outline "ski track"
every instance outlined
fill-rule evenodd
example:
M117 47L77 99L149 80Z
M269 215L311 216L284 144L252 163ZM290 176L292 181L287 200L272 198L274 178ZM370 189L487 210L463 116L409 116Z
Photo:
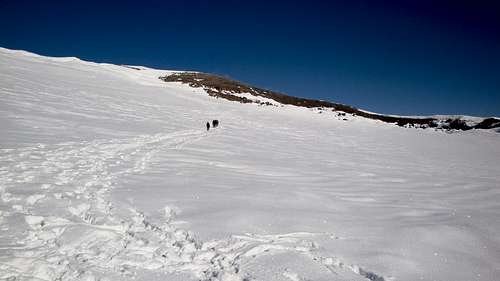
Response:
M126 175L146 172L156 152L171 149L180 149L188 143L198 141L210 135L203 131L189 130L168 134L144 135L129 139L98 140L87 142L70 142L53 145L39 144L33 147L17 149L0 149L0 193L1 197L0 222L2 229L16 228L21 235L12 238L0 233L0 280L105 280L112 275L120 279L135 277L137 270L159 270L167 273L184 272L192 273L197 280L253 280L252 276L242 273L242 261L274 253L292 252L306 255L337 277L347 272L366 280L381 281L383 277L354 265L350 265L335 257L322 257L314 237L336 239L335 235L324 233L296 233L272 235L259 235L255 234L235 235L227 239L201 242L191 232L177 227L174 221L176 213L169 207L164 208L164 221L158 225L152 222L139 210L122 206L114 206L108 199L109 191L117 187L117 180ZM282 275L292 280L304 280L298 274L288 270ZM50 204L44 204L44 200L51 197L57 199ZM14 220L24 220L25 224L8 222Z

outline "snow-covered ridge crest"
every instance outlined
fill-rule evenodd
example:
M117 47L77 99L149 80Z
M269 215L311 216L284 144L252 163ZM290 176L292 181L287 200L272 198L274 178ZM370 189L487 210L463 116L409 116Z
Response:
M14 50L0 47L0 53L8 55L12 57L28 59L43 62L71 63L78 65L90 66L95 67L101 67L105 69L114 69L124 71L123 67L127 69L133 73L131 70L141 70L144 72L148 72L148 74L169 74L174 73L177 71L165 70L161 70L148 67L144 66L126 65L119 65L108 63L102 63L83 60L77 57L55 57L45 56L30 52L22 50Z
M0 52L18 56L48 60L52 61L65 62L74 62L78 61L84 63L82 62L91 63L78 59L80 58L74 57L51 57L39 55L34 53L22 50L14 50L1 47L0 48Z

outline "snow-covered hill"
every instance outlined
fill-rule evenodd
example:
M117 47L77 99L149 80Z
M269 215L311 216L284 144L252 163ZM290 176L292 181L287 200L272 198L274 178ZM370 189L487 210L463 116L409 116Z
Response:
M329 112L336 112L337 117L344 116L359 116L370 119L390 123L409 128L421 128L425 129L430 128L449 131L479 129L491 129L500 128L500 118L494 117L485 118L466 116L452 116L448 115L426 116L400 116L375 113L353 107L343 104L326 101L295 97L280 93L252 86L221 76L198 72L189 72L188 71L171 73L158 78L166 82L178 82L189 85L194 88L203 88L205 93L216 98L223 98L227 100L243 103L251 103L263 106L278 106L291 105L319 110L318 113ZM348 121L347 117L341 120Z
M177 82L167 83L159 79L174 72L143 68L91 63L72 58L48 58L20 51L0 50L0 279L5 280L450 280L497 280L500 275L500 168L500 135L492 130L471 130L450 134L439 130L407 129L358 116L339 116L337 112L292 106L263 106L256 103L243 104L210 97L204 89ZM207 132L204 124L214 119L220 120L220 126Z

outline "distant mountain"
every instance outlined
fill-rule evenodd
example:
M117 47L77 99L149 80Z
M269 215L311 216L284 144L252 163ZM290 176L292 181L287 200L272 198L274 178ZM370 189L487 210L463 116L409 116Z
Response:
M158 77L165 82L181 82L195 88L203 88L211 97L221 98L242 103L255 103L266 106L292 105L301 107L314 108L320 111L331 111L338 112L338 116L344 116L347 114L378 120L388 123L393 123L403 127L434 128L449 130L494 129L500 127L500 119L492 117L488 118L483 118L459 116L452 116L410 117L379 114L366 111L347 105L326 101L296 97L248 85L244 83L217 75L199 72L176 72L169 75Z

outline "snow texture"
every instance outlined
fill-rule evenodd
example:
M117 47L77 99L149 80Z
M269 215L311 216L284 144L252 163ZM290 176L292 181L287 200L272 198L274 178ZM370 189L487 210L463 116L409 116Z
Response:
M195 89L180 83L165 83L157 78L173 71L86 62L75 58L48 58L20 51L0 50L0 280L301 280L498 280L500 259L500 136L490 129L448 133L442 131L403 128L355 116L338 117L337 113L289 106L258 107L209 97L201 88ZM220 126L207 132L204 123L218 118Z

